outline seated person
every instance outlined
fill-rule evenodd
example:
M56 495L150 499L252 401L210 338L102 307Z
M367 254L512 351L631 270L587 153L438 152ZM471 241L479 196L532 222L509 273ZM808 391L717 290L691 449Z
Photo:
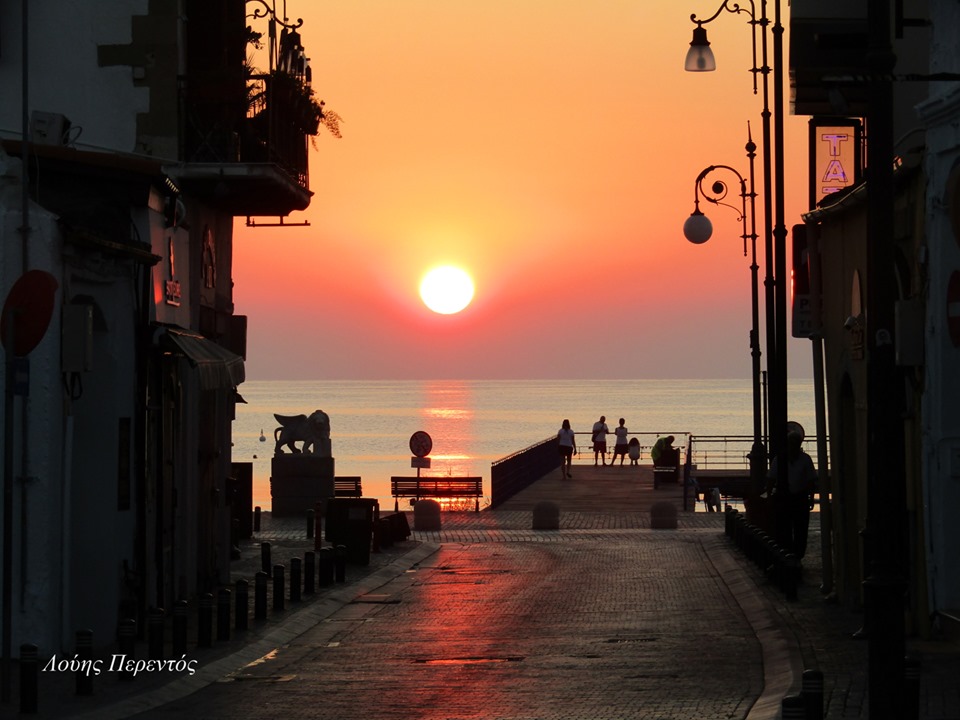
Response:
M679 465L679 450L672 445L675 439L673 435L669 435L658 439L652 448L651 455L655 466L676 467Z

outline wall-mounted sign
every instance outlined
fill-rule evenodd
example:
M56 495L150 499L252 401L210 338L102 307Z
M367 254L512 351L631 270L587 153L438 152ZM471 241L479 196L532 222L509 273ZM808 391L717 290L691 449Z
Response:
M175 244L173 234L168 237L168 274L164 284L166 304L173 306L179 306L181 301L181 285L176 273Z
M806 226L802 224L792 226L792 285L791 289L792 313L792 336L798 338L808 338L812 336L813 322L811 299L809 246L806 233Z
M814 207L829 194L835 193L860 182L862 167L861 123L858 119L840 118L815 118L810 119L809 129L810 177L810 208Z

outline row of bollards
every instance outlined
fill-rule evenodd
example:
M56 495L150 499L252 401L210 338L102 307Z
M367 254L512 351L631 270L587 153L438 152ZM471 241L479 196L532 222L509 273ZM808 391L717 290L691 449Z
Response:
M189 605L186 600L177 600L172 610L170 647L172 659L164 660L166 644L165 631L166 611L162 608L150 608L146 618L147 660L136 660L137 622L130 618L121 619L118 626L118 651L109 662L109 669L102 666L104 661L94 659L93 633L89 630L77 631L74 659L59 662L63 670L75 669L77 696L92 695L94 690L93 678L105 669L115 673L118 680L131 682L149 661L191 669L195 661L187 661ZM291 558L288 578L286 565L272 563L270 542L261 542L261 570L254 575L252 618L258 623L267 620L269 607L274 614L284 612L288 600L292 604L322 588L346 581L347 546L322 547L315 510L306 512L306 538L316 538L314 550L305 552L303 558ZM216 594L206 593L199 596L197 606L196 647L205 648L230 640L232 631L242 632L249 629L250 607L250 582L241 578L232 588L220 588ZM37 645L23 644L20 649L20 714L36 714L40 671ZM377 552L409 537L410 531L404 512L375 519L372 529L373 550ZM261 507L254 507L253 530L258 533L261 528ZM272 578L272 599L268 592Z
M758 527L746 521L745 517L734 508L727 506L725 512L725 533L734 541L744 554L766 574L769 580L780 588L788 601L797 601L801 570L800 560L793 553L789 553L764 531Z
M801 567L798 557L784 549L762 529L746 521L745 517L734 508L728 505L725 509L724 522L725 534L734 541L747 558L760 568L771 582L781 589L787 601L797 601L800 581ZM824 703L823 674L818 670L808 669L803 672L801 693L785 696L781 702L781 720L824 720Z
M797 601L801 567L796 556L785 551L763 531L747 522L737 510L727 505L725 513L725 532L752 561L762 568L770 580L778 585L789 601ZM782 699L781 710L781 720L823 720L825 715L823 674L818 670L804 670L802 677L802 688L800 694L787 696ZM902 712L897 716L905 720L918 720L920 701L920 662L908 656L905 660L904 673L904 691Z
M254 579L254 621L265 621L268 616L268 577L273 579L272 608L273 613L283 613L287 600L298 604L304 595L313 595L319 587L326 587L346 581L347 548L342 545L305 552L303 558L291 558L288 585L285 565L270 565L271 548L267 541L260 545L262 562L272 572L258 571ZM75 635L75 653L72 659L59 661L60 669L75 671L75 693L79 696L92 696L94 688L93 678L104 670L115 671L117 680L131 682L147 663L136 659L137 621L125 617L118 624L118 652L107 662L94 660L94 640L92 630L78 630ZM231 640L231 630L244 631L249 628L249 581L240 578L232 588L220 588L215 595L206 592L198 598L197 613L196 646L200 648L212 647L214 641L223 642ZM39 650L36 645L26 643L20 646L20 713L26 715L38 713L40 667ZM186 671L191 664L185 659L188 651L188 602L180 599L174 605L171 617L171 663ZM161 608L150 608L147 619L147 657L149 661L164 661L166 612Z

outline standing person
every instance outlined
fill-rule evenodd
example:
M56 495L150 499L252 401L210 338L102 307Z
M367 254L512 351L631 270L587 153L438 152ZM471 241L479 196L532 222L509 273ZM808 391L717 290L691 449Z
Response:
M567 418L562 421L562 426L558 433L559 452L561 456L561 475L568 478L572 477L570 470L572 466L572 456L576 449L575 435L571 428L570 422Z
M628 446L628 453L631 461L630 465L638 465L641 452L639 439L635 437L630 439Z
M594 424L592 430L592 439L595 456L595 466L597 462L602 456L602 465L606 465L605 459L606 447L606 435L610 433L605 421L605 416L600 416L599 421Z
M778 529L777 536L782 538L789 551L802 560L806 550L809 520L809 516L814 500L813 496L816 491L817 475L812 459L802 448L803 434L795 431L787 434L788 486L785 490L780 488L776 489L775 500L780 506L777 521L786 524L782 531ZM775 479L777 475L777 457L773 458L770 469L770 477Z
M627 454L628 448L628 430L625 426L625 419L620 417L618 426L614 431L616 439L611 461L611 466L615 461L618 454L621 460L621 466Z

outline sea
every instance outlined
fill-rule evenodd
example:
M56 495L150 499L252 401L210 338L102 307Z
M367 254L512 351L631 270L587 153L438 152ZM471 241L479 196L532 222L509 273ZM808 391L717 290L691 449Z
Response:
M274 415L308 415L319 408L331 417L331 450L337 476L361 476L365 497L377 498L382 508L393 508L389 477L418 475L411 463L410 437L421 430L431 435L430 469L418 470L422 476L481 476L488 499L492 463L557 434L563 420L568 418L581 446L588 447L591 427L603 414L612 432L622 416L631 434L658 435L753 435L752 385L749 379L642 380L335 380L297 381L254 380L243 383L238 390L246 402L238 405L233 428L233 462L253 462L254 505L269 511L271 463L275 448L274 431L279 425ZM809 437L816 433L813 381L807 378L788 381L788 419L801 424ZM583 454L581 462L592 461L592 455Z

